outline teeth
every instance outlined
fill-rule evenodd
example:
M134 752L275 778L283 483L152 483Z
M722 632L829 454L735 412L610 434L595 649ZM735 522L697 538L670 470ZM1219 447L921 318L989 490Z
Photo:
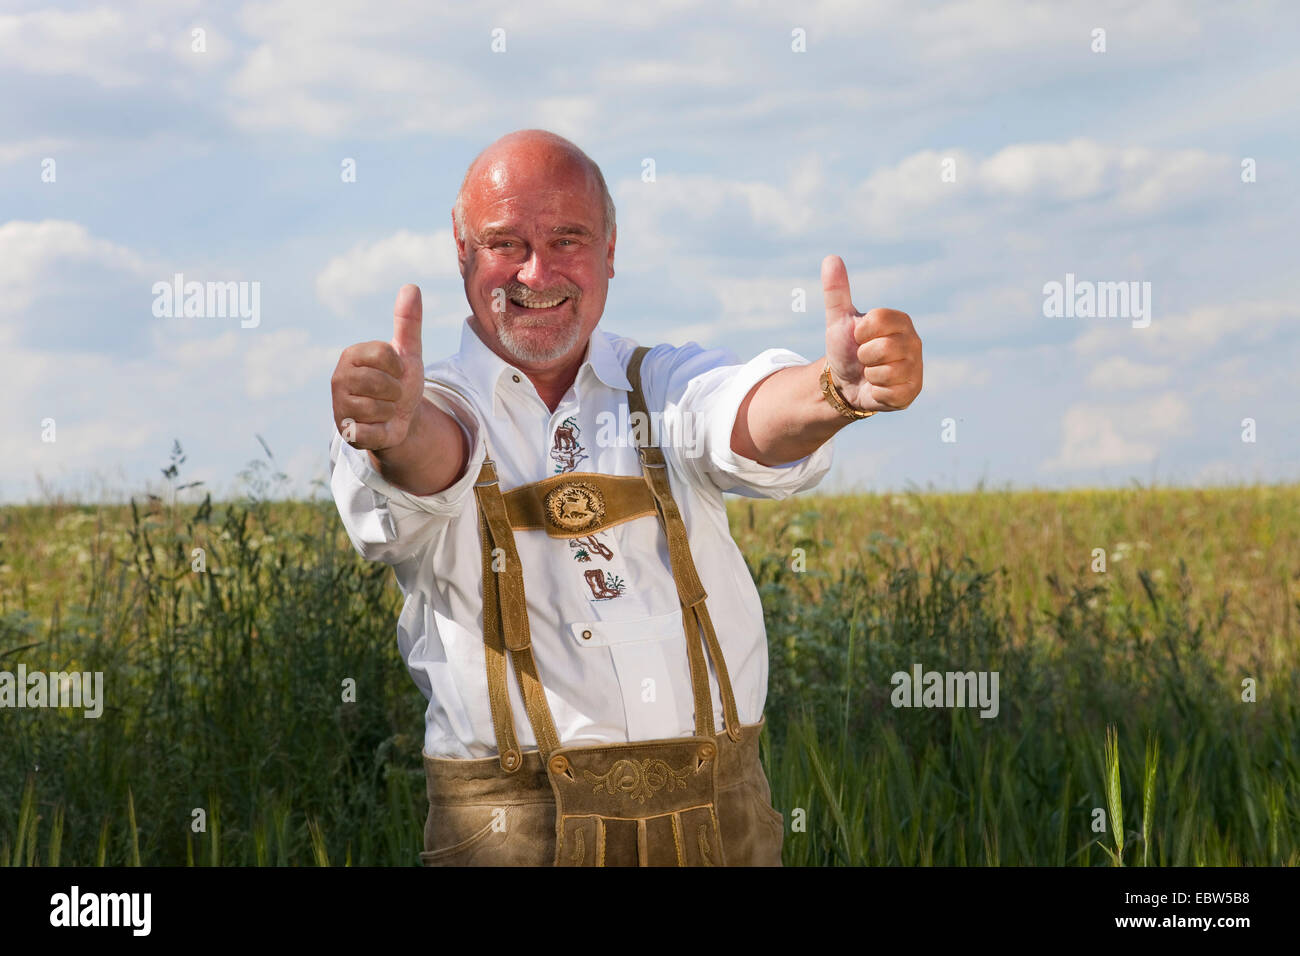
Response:
M516 298L511 298L512 302L524 308L537 309L545 309L554 307L567 300L568 296L560 297L530 302L526 302Z

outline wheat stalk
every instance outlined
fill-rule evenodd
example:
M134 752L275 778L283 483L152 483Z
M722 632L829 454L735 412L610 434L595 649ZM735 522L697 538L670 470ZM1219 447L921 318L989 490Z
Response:
M1142 831L1143 849L1143 866L1149 865L1149 853L1155 802L1155 781L1158 767L1159 749L1158 740L1149 735L1146 746L1144 769Z
M1115 866L1123 866L1124 833L1119 766L1119 751L1117 731L1114 726L1107 727L1105 747L1105 761L1106 793L1111 829L1115 845L1114 852L1102 845L1102 849L1110 856Z

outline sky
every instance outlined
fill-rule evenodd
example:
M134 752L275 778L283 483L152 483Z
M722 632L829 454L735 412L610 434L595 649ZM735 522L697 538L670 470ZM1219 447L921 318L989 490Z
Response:
M179 0L53 5L0 1L0 393L8 423L0 432L0 501L115 500L161 485L176 440L186 456L177 480L223 496L248 488L250 463L273 455L279 494L327 496L331 371L347 344L391 337L393 299L404 282L422 287L426 363L456 352L467 307L450 231L450 211L468 162L489 142L516 128L545 128L572 139L601 166L617 206L616 272L600 327L638 340L730 348L741 362L768 348L790 348L810 361L825 353L820 261L830 253L845 259L855 306L907 311L924 343L924 390L907 410L873 416L838 433L827 492L1216 485L1300 480L1300 271L1297 267L1300 143L1300 8L1291 3L752 2L396 4L294 0L203 5ZM187 316L161 300L177 273L187 282L238 283L249 312Z

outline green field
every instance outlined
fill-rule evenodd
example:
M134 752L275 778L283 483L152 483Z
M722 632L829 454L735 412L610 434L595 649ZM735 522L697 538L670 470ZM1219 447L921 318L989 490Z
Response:
M1300 486L1262 486L1211 490L1143 489L1085 492L912 493L729 503L732 529L759 586L767 616L772 671L763 751L776 807L787 816L786 865L1297 865L1300 852ZM331 501L272 503L256 491L235 502L91 507L63 503L0 509L0 671L104 671L109 699L99 720L58 709L0 709L0 863L27 865L416 864L425 810L420 751L424 704L396 651L395 625L402 598L389 567L363 562L351 548ZM1000 712L989 720L966 708L895 708L889 675L920 663L926 670L999 672ZM345 678L356 682L356 703L340 699ZM206 571L192 571L194 548L205 549ZM1106 551L1106 571L1093 570L1096 548ZM207 827L191 826L200 807Z

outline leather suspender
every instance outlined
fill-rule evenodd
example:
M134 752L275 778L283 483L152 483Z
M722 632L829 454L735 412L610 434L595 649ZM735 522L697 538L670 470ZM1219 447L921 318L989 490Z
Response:
M668 539L671 565L681 604L695 691L697 735L713 736L713 712L707 677L699 647L699 632L702 632L717 675L723 706L725 728L732 741L739 740L739 719L731 683L720 646L717 640L705 602L707 596L696 570L683 520L672 495L662 449L649 444L647 428L647 444L638 448L644 474L657 503L660 520ZM641 362L649 348L642 346L635 349L626 372L631 386L630 401L633 412L640 412L643 421L649 421L641 380ZM695 680L694 674L697 664L703 675L703 681ZM702 706L704 717L703 727L700 718Z

